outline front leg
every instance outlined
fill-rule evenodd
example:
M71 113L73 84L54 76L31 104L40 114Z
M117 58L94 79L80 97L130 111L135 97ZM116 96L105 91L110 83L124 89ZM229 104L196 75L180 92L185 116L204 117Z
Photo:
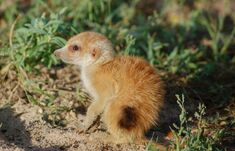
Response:
M100 115L103 112L104 108L104 102L100 101L96 101L92 103L88 108L85 121L84 124L84 131L88 130L97 118L99 114Z

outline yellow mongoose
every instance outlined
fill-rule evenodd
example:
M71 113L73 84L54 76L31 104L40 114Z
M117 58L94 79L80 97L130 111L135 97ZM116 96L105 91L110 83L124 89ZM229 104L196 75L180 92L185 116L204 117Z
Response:
M114 56L113 48L111 42L104 36L98 33L92 32L83 32L71 38L64 47L55 51L54 54L65 62L77 65L81 68L81 79L85 87L94 100L87 110L86 119L84 123L86 130L96 120L97 116L103 113L103 118L109 132L116 142L122 143L127 142L133 142L144 140L144 133L152 126L153 126L158 118L159 111L164 101L164 96L165 92L163 87L163 83L153 67L150 66L148 62L138 57L126 56Z

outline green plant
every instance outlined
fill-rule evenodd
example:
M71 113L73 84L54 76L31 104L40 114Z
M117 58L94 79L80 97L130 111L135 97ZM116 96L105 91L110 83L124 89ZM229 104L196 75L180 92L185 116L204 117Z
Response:
M188 79L194 77L197 72L203 67L203 62L197 60L202 56L202 53L200 51L184 50L180 50L176 48L175 49L171 51L168 55L164 53L161 52L161 50L158 50L155 58L155 63L158 68L163 69L169 73L181 75L186 75L185 78ZM165 46L160 43L158 48L160 49Z
M40 18L37 18L26 24L22 27L16 30L13 41L13 45L10 49L11 53L11 59L15 65L19 66L29 71L33 69L37 64L43 64L50 68L50 67L59 62L55 58L52 53L56 48L61 47L66 43L65 38L69 37L73 32L71 27L65 22L61 18L66 9L62 9L58 14L51 14L49 19L44 13Z
M186 150L195 151L199 150L202 151L219 150L219 149L215 147L216 142L222 137L223 133L223 129L221 130L216 130L212 132L209 136L205 134L206 129L205 128L205 122L203 118L205 114L205 110L206 108L203 104L199 104L197 113L195 111L194 117L197 121L197 125L195 129L190 126L190 122L191 122L193 118L192 117L188 118L187 116L187 112L185 109L184 104L185 100L184 95L180 96L176 94L177 100L177 102L181 110L181 113L179 117L180 123L179 127L175 124L173 124L173 125L176 130L171 129L174 136L174 141L171 142L173 146L176 151L188 151Z
M235 28L234 26L231 32L232 33L227 34L224 32L223 31L225 27L225 17L226 16L222 15L217 17L219 18L214 21L212 20L211 16L205 17L204 15L201 19L202 24L205 26L209 34L211 41L211 46L213 59L216 61L221 61L226 59L227 55L228 47L232 44L232 40L234 39L235 32Z
M126 47L124 51L125 56L126 55L130 55L131 53L131 52L135 51L134 50L133 46L135 45L135 39L132 35L128 35L125 37Z

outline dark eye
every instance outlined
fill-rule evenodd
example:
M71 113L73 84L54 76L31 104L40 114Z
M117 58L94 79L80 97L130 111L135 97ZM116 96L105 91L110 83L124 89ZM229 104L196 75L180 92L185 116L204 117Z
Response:
M73 45L72 49L75 51L79 50L80 49L78 45Z

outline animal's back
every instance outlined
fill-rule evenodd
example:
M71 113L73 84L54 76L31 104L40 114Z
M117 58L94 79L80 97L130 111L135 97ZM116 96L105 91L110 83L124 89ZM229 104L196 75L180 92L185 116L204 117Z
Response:
M106 71L110 74L112 74L112 78L116 81L118 89L118 92L122 93L126 93L130 95L138 95L146 93L153 95L153 97L158 96L158 94L163 93L163 84L160 77L156 71L148 62L143 59L139 57L125 56L119 56L121 57L116 57L110 62L105 65Z

